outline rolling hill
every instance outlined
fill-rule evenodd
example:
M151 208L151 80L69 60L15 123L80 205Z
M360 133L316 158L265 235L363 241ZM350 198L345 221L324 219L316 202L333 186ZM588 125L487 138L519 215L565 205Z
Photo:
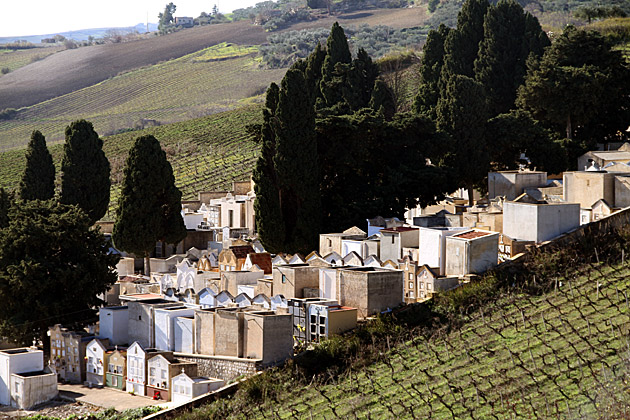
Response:
M259 44L265 41L266 35L261 28L245 22L233 23L197 27L164 36L137 40L132 42L98 45L62 51L10 73L0 78L0 109L25 107L96 84L124 72L181 57L222 42L232 42L242 44Z
M33 129L38 129L45 135L49 144L64 140L64 129L70 121L83 118L92 122L100 135L110 135L122 129L149 124L161 124L191 119L244 105L243 99L261 94L272 81L278 82L284 75L285 69L261 70L255 60L256 48L247 48L234 45L221 44L173 60L124 73L94 85L68 93L23 109L19 112L18 117L7 121L0 121L0 151L22 146L27 142Z
M262 28L245 21L195 27L163 36L156 36L129 42L90 46L71 50L65 50L0 77L0 109L25 107L93 85L124 72L181 57L223 42L227 42L245 45L258 45L265 42L267 35ZM386 9L336 16L309 22L298 23L283 30L293 30L318 27L330 27L336 19L349 24L386 24L398 28L421 25L425 16L425 7L406 9ZM0 68L2 63L0 56Z
M245 125L262 122L261 106L249 105L238 109L188 121L105 137L103 148L112 166L112 192L109 212L104 219L109 220L113 219L122 178L122 172L128 152L137 136L148 134L154 135L161 143L173 168L177 185L183 193L183 199L193 199L198 191L229 188L232 181L246 179L251 172L258 153L259 147L247 132ZM0 187L12 189L17 187L25 164L25 149L15 149L0 154ZM62 144L49 146L58 174L63 151Z

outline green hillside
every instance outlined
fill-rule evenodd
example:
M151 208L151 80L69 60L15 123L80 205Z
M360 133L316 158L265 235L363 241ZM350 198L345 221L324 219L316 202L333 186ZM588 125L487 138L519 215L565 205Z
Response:
M229 44L220 44L174 60L129 72L97 84L38 104L21 110L17 118L7 121L0 121L0 150L23 146L34 129L41 130L50 144L63 140L64 129L69 122L81 118L91 121L100 135L108 135L125 128L146 124L146 120L154 120L160 123L186 120L242 106L244 99L261 94L272 81L280 81L286 69L265 70L259 68L255 58L257 47L241 47Z
M249 176L256 158L259 147L247 132L244 126L261 122L261 111L259 106L251 105L231 111L183 122L149 128L144 130L125 133L104 138L104 149L112 168L112 196L108 218L112 218L122 179L122 172L128 151L136 137L145 134L152 134L160 141L174 170L177 185L182 192L184 199L195 198L197 191L215 189L228 188L233 180L241 180ZM12 189L18 185L25 163L24 148L0 153L0 187ZM61 143L49 147L58 171L63 151Z
M619 246L623 242L627 250L628 231L619 235L611 235L600 241L588 236L583 244L559 253L541 254L517 273L485 278L437 300L429 307L415 304L412 317L403 311L375 322L346 339L326 342L306 362L300 359L284 368L268 372L245 383L233 398L221 400L179 418L185 420L208 418L288 418L487 419L614 419L627 418L630 413L629 309L630 265L620 263ZM408 320L414 317L424 326L412 328ZM595 261L610 258L611 264ZM607 245L612 251L609 255L604 249Z

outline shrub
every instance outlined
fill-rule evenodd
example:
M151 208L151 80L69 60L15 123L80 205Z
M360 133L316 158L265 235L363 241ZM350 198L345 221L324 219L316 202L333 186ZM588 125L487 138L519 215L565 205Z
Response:
M344 28L352 50L355 55L359 48L364 48L373 59L383 56L394 50L419 48L426 38L428 28L418 28L394 29L383 25L375 26L362 25L357 28L353 27ZM326 27L317 29L307 29L299 31L290 31L280 34L276 34L268 36L268 45L260 46L260 52L263 64L270 68L281 68L288 67L300 58L306 58L316 46L318 42L325 46L329 31Z
M0 112L0 121L5 120L10 120L14 118L17 114L17 110L12 108L8 108L1 111Z
M11 71L10 68L6 67L4 67L0 70L0 74L1 72L4 76L4 74L8 74Z

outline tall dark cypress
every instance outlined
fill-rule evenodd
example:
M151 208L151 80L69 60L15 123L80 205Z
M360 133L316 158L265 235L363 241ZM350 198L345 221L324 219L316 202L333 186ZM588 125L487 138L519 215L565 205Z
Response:
M9 212L12 202L12 194L7 193L4 188L0 188L0 229L6 228L9 224Z
M52 158L47 148L45 138L40 131L33 131L32 135L27 147L26 156L26 166L19 185L19 197L23 200L47 200L54 197L55 169Z
M480 44L478 57L475 63L475 78L485 86L490 115L494 116L505 113L514 108L517 88L523 83L527 68L527 60L531 53L538 56L543 53L539 43L547 37L539 26L536 34L534 22L528 22L526 14L521 6L513 0L501 0L497 5L489 9L484 22L484 39Z
M444 44L447 36L451 29L442 23L437 30L431 30L428 35L423 50L420 69L420 84L418 93L415 98L413 107L415 112L424 114L435 120L435 110L439 96L439 83L442 67L444 60Z
M444 87L450 77L456 74L464 75L470 77L474 77L474 62L477 57L480 43L484 36L484 19L490 5L488 0L466 0L458 16L457 28L449 32L445 42L445 56L442 70L443 76L443 80L442 87Z
M327 40L326 56L322 66L322 78L320 84L320 88L325 106L332 107L344 101L343 96L343 92L346 82L346 74L349 69L352 59L345 33L339 24L336 21L332 26L330 34Z
M288 70L282 81L276 113L278 125L276 133L276 153L274 158L281 211L284 222L286 239L292 252L309 252L316 247L321 223L321 205L319 189L319 165L317 155L317 143L315 131L315 113L303 73L297 70Z
M172 168L157 139L150 135L137 138L129 153L123 173L124 177L112 236L115 246L121 250L145 257L145 274L150 273L149 256L158 241L175 244L186 237L186 229L181 214L181 193L176 186Z
M276 153L276 112L279 96L279 87L273 82L267 90L265 108L263 112L263 121L261 132L262 149L253 172L254 190L256 194L256 199L254 205L256 221L256 227L260 240L268 251L275 253L286 251L285 230L280 205L276 174L274 164L274 157Z
M110 196L110 165L102 149L103 143L94 129L92 123L85 120L80 120L72 123L65 130L66 139L64 146L64 154L61 167L62 174L61 183L61 194L60 201L64 204L77 204L82 210L86 212L91 222L94 223L103 217L107 212Z
M322 75L322 69L323 63L326 57L326 51L319 42L316 47L306 60L306 69L304 74L308 88L311 93L313 102L322 97L320 86Z
M361 47L357 53L357 57L352 61L352 65L349 70L347 78L348 82L343 93L344 98L352 110L356 110L368 107L372 94L376 80L379 74L378 68L366 51Z
M438 128L449 133L453 142L449 148L451 154L446 159L447 163L453 170L458 186L468 188L470 205L472 205L473 187L486 177L489 167L489 155L486 143L485 125L488 117L485 93L481 84L473 79L462 75L455 75L449 80L436 108Z

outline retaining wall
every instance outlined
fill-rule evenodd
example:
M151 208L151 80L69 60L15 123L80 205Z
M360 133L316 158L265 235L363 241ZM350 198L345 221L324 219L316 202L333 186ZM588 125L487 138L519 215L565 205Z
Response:
M201 376L206 376L221 379L227 382L235 379L240 376L250 376L263 369L262 360L258 359L245 359L241 358L227 357L180 353L174 353L174 356L181 360L196 362L198 366L198 374Z

